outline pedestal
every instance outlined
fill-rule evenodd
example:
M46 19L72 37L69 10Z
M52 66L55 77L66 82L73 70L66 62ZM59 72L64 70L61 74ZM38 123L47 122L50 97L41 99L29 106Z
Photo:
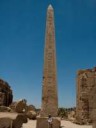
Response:
M37 120L36 128L49 128L48 125L48 120L47 122L48 118L46 117L38 117ZM52 128L60 128L61 124L60 118L57 117L53 117L52 126Z

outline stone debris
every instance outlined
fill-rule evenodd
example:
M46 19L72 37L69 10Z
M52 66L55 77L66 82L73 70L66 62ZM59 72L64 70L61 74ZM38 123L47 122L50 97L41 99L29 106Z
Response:
M27 123L27 116L23 114L12 113L8 113L4 112L6 113L2 112L4 113L1 112L0 115L0 128L21 128L23 124L23 123Z
M12 111L10 107L2 106L0 106L0 112L11 112Z
M16 119L14 120L13 121L13 125L12 123L13 127L14 128L22 128L23 123L27 123L28 119L27 121L27 116L25 115L18 115Z
M68 115L68 120L72 122L75 122L76 120L76 112L75 111L71 111Z
M37 115L35 111L29 111L26 113L27 117L28 118L34 120L35 120Z
M26 100L22 99L21 100L14 102L10 105L10 108L15 112L20 113L24 113L26 110L26 105L27 107L26 103Z
M27 105L26 108L27 113L29 111L36 111L36 110L35 106L31 105Z

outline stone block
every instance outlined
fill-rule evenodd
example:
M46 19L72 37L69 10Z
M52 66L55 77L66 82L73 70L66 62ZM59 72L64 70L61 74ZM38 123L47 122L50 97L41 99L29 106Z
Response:
M6 118L0 118L0 128L12 128L12 119L8 118L4 117Z
M93 123L92 128L96 128L96 121L94 122Z
M11 113L1 112L0 115L0 128L21 128L23 124L23 123L27 123L27 116L23 114Z
M26 102L24 99L21 99L21 100L13 102L12 103L10 106L11 109L15 112L20 113L24 113L26 110L26 105L27 107Z
M38 117L37 119L37 123L36 128L49 128L48 125L48 120L47 122L48 118L46 117ZM60 128L61 125L60 118L54 117L53 119L52 128Z
M37 115L35 111L28 111L26 114L29 119L35 120Z

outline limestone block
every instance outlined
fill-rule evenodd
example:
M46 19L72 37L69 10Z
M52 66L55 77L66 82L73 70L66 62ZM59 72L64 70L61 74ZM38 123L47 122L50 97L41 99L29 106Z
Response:
M0 106L0 112L10 112L11 110L11 108L4 106Z
M26 114L29 119L31 119L35 120L37 115L35 111L28 111L27 114Z
M37 123L36 128L49 128L48 125L48 120L47 122L48 118L46 117L38 117L37 119ZM53 127L51 128L60 128L61 125L60 118L55 117L54 116L52 125Z
M23 123L27 123L27 116L23 114L12 113L8 113L4 112L2 113L1 111L0 116L0 128L21 128L23 124Z
M14 102L10 105L10 108L15 112L22 113L26 111L26 101L22 99L21 100Z
M24 111L25 111L26 107L26 102L22 100L21 100L17 102L16 105L16 112L21 113Z
M0 118L0 128L12 128L12 119L8 118L4 117L6 118Z
M15 120L14 119L12 125L13 127L11 128L21 128L23 124L23 123L27 123L27 116L25 115L18 115Z
M96 128L96 121L94 121L92 125L92 128Z

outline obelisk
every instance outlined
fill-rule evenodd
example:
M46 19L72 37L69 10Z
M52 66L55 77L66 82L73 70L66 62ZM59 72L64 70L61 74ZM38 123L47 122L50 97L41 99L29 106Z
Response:
M44 67L43 72L42 95L42 103L40 117L37 118L37 123L36 128L49 128L49 125L47 119L48 121L48 115L51 115L53 119L52 124L52 128L60 128L60 120L57 116L58 108L58 103L57 86L57 80L56 63L56 54L55 39L55 35L54 18L54 14L53 7L50 5L49 4L47 11L46 29L45 41L44 58Z
M42 101L41 112L41 116L45 117L49 115L50 114L55 117L57 116L58 107L58 103L57 88L57 80L56 63L56 54L55 39L55 35L54 18L54 11L52 6L50 5L49 5L47 10L47 14L46 29L45 43L44 60L44 66L43 79L42 96Z

